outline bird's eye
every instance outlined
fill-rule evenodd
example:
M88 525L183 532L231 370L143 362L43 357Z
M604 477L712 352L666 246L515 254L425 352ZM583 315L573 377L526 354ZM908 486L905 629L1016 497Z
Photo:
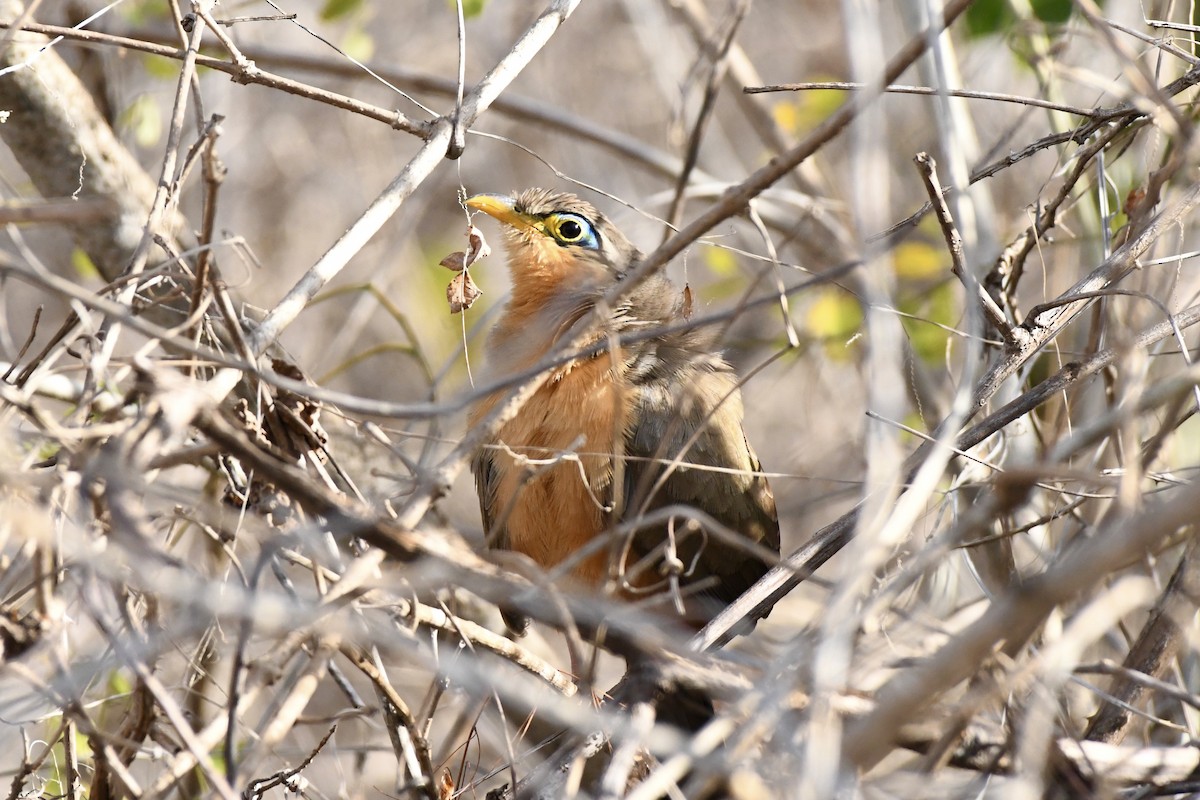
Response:
M553 215L548 219L549 229L554 238L562 245L576 245L586 248L595 249L599 247L597 235L591 223L584 217L574 214L563 213Z

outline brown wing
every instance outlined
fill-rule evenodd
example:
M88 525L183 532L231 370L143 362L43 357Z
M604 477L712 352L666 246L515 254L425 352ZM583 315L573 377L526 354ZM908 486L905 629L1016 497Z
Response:
M471 470L475 477L476 487L485 539L489 547L500 549L507 549L507 530L492 530L496 517L494 509L497 491L498 476L493 457L487 448L481 448L472 461Z
M509 539L506 524L500 524L498 528L494 529L498 512L496 508L497 498L498 472L490 450L482 447L472 462L471 468L475 478L485 540L489 547L495 549L509 549ZM501 615L507 627L514 635L524 636L530 624L529 618L501 606Z
M779 551L779 528L774 499L767 480L759 474L762 468L744 433L742 404L731 369L719 356L659 349L651 368L637 378L637 398L626 440L627 454L623 518L627 521L660 507L679 504L698 508L744 539L746 543L725 541L711 531L687 532L681 519L674 527L679 556L685 568L681 583L692 586L698 602L688 602L687 616L694 622L705 622L748 589L773 565L763 551L776 555ZM632 541L637 556L660 551L670 532L667 524L642 531ZM682 465L673 469L660 462L681 456ZM656 568L648 578L660 579Z

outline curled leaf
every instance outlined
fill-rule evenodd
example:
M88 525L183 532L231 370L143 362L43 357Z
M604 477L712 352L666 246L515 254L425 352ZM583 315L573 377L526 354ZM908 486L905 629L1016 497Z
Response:
M438 800L451 800L454 795L455 783L453 777L448 769L443 769L438 778Z
M473 281L468 271L473 264L489 255L491 251L481 231L473 225L468 225L467 231L468 247L466 251L457 251L448 255L440 261L440 265L458 273L451 281L446 290L451 313L458 313L470 307L482 292Z
M459 313L465 309L469 308L482 293L482 292L473 281L468 270L464 270L453 277L447 288L447 298L452 313Z
M1132 217L1141 212L1147 196L1147 190L1145 186L1139 186L1131 190L1127 195L1123 208L1124 213L1128 216Z
M680 311L684 319L690 319L694 309L694 303L692 291L689 284L685 284L682 293L682 299Z
M467 231L468 245L468 249L465 262L465 267L469 267L479 260L488 257L491 251L481 231L473 225L469 225Z

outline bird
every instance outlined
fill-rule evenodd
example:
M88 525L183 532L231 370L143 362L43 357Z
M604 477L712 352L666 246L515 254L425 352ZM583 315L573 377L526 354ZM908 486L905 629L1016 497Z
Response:
M644 256L596 207L570 193L534 188L511 194L477 194L465 204L501 222L512 291L485 344L485 373L496 381L534 368L560 341L572 341L586 330L594 331L577 357L557 366L519 411L479 450L472 463L485 533L492 548L519 552L573 585L608 591L630 601L658 598L662 612L698 629L748 589L776 562L780 545L779 522L773 493L743 429L743 407L736 374L717 348L715 330L686 324L691 300L664 276L653 273L609 308L605 298ZM479 425L504 394L498 391L479 400L468 413L468 425ZM527 622L511 612L504 617L514 633L522 633Z

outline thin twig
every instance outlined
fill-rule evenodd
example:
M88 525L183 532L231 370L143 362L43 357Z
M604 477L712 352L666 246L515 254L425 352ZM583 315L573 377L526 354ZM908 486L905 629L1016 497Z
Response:
M1137 559L1165 537L1193 521L1200 512L1200 493L1183 489L1175 492L1174 497L1140 514L1135 523L1123 518L1105 525L1079 547L1067 552L1043 573L1025 581L993 602L978 621L950 640L921 666L899 672L876 693L876 710L846 727L845 741L846 755L860 768L869 769L889 752L900 728L913 719L919 708L927 707L933 698L955 686L1001 642L1013 642L1026 638L1052 610L1071 598L1086 585Z
M910 94L927 96L950 95L948 96L1018 104L1065 112L1090 119L1098 113L1099 109L1090 109L1057 103L1034 97L1026 97L1003 93L972 90L965 90L906 85L889 84L881 90L888 93ZM742 89L748 94L821 90L857 91L868 87L861 83L840 81L818 81L758 86L747 86Z
M463 6L463 0L456 0L455 4L457 21L458 65L455 98L455 107L453 115L453 130L447 152L447 158L454 160L459 159L466 148L466 132L467 126L462 118L462 111L464 94L467 47L465 17Z
M37 224L60 223L79 224L97 221L111 216L114 212L114 205L109 199L101 197L91 197L76 199L49 198L34 200L5 200L0 206L0 224Z
M333 736L338 726L334 724L301 763L295 767L280 771L267 778L250 781L244 796L250 800L260 797L267 790L276 786L285 785L290 789L292 780L311 765L317 756Z
M258 85L320 102L382 122L398 130L423 138L429 135L430 123L413 119L397 110L378 107L343 95L260 70L249 72L236 63L204 55L197 55L194 62L198 66L226 73L238 83ZM27 22L17 27L11 23L0 22L0 29L16 29L78 41L106 44L174 59L186 58L186 51L178 48L100 32Z
M188 749L192 752L213 789L226 800L238 800L238 796L216 766L198 739L182 710L156 676L149 671L143 661L132 654L122 642L122 637L118 636L98 614L93 614L92 619L118 649L127 665L140 679L154 698L159 709Z
M743 20L750 7L750 0L739 0L733 11L729 27L712 61L702 100L687 143L683 164L676 178L674 195L666 215L667 225L663 238L669 237L678 226L682 216L685 190L690 180L692 171L697 162L705 130L714 110L719 87L727 71L730 49Z
M1011 342L1021 331L1017 331L981 283L969 278L968 268L964 261L963 244L950 212L937 174L936 161L924 151L914 157L940 227L950 253L953 273L969 292L974 288L984 314L1006 343Z
M712 620L693 640L692 647L705 650L718 646L729 639L731 630L745 618L760 619L783 597L827 562L849 542L858 518L857 507L816 532L806 544L789 555L754 586ZM1072 363L1065 366L1057 373L978 422L957 438L956 447L960 450L968 450L1017 419L1027 414L1067 387L1094 375L1117 359L1121 351L1111 348L1094 355L1082 364ZM1200 306L1195 306L1140 333L1133 342L1133 346L1144 348L1173 334L1175 330L1185 328L1200 322ZM910 471L923 460L928 445L923 445L908 460L907 466ZM977 390L976 399L982 399Z
M262 352L321 290L374 235L439 163L446 153L453 133L454 123L443 119L435 123L420 150L396 177L337 241L266 316L249 339L254 352ZM480 82L464 100L461 113L463 126L470 125L494 100L544 45L578 5L579 0L553 0L502 60ZM224 374L214 379L215 385L223 387L240 376Z
M1131 714L1118 704L1134 705L1149 687L1158 688L1158 680L1174 660L1184 638L1183 622L1194 611L1200 591L1200 538L1193 536L1189 540L1167 586L1160 595L1150 616L1120 669L1111 670L1115 680L1107 693L1116 700L1103 702L1099 710L1090 718L1084 739L1119 745L1130 732Z
M429 747L409 706L397 692L387 677L376 666L369 657L352 645L344 644L341 648L341 653L371 681L394 710L396 719L403 725L408 737L402 740L406 751L411 749L411 755L415 757L420 771L413 771L417 789L426 797L435 800L435 772L430 757ZM397 753L397 757L403 757L403 753Z
M38 327L45 305L39 304L35 310L28 335L9 367L0 378L0 382L7 383L9 378L29 349L36 337Z
M202 326L198 316L205 289L209 282L209 267L212 257L211 251L212 239L215 226L218 191L224 177L225 169L215 151L216 139L223 116L215 115L209 122L200 137L203 153L204 196L200 237L200 248L197 256L190 305L189 317L197 321L188 335L197 344Z

